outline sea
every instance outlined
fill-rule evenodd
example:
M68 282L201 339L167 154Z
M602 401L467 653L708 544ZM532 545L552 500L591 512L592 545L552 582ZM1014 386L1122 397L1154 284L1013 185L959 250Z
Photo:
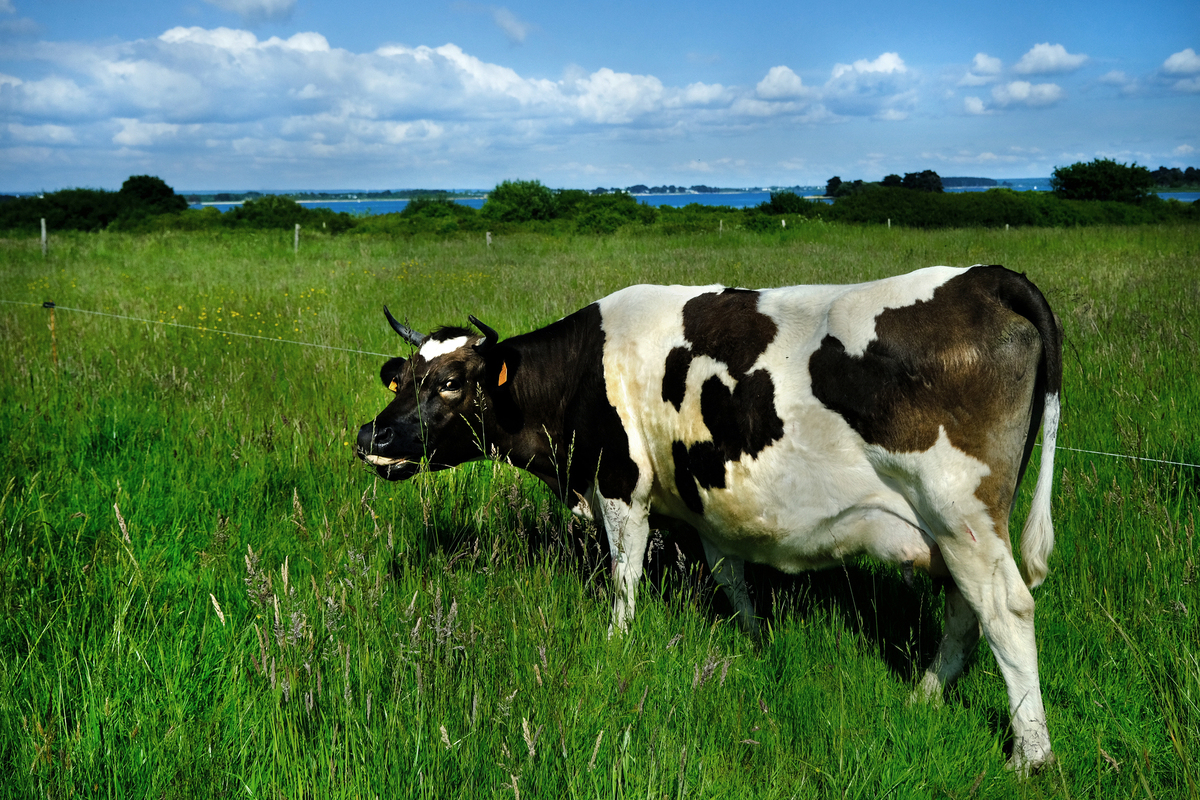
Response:
M743 208L756 206L770 200L770 191L744 191L738 192L670 194L650 194L634 195L639 202L653 206L680 207L695 203L699 204ZM408 200L380 199L300 201L302 205L316 208L321 207L358 216L368 216L401 212L406 207ZM985 191L991 188L1010 188L1016 191L1049 191L1049 177L1007 179L999 182L997 186L952 187L945 190L952 193ZM1157 192L1163 199L1176 199L1182 202L1194 202L1200 199L1199 192ZM213 207L223 212L241 204L236 202L193 204L191 208ZM459 203L477 209L481 208L486 199L480 197L457 199ZM825 202L834 202L828 198L811 195L809 199ZM180 192L180 194L214 194L214 191L199 192Z

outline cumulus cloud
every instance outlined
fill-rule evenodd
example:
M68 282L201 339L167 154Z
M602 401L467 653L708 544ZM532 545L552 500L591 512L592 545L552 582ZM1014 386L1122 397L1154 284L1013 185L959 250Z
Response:
M983 115L991 113L986 107L982 99L976 96L969 96L964 98L964 109L967 113L975 115Z
M800 77L787 66L775 66L770 69L767 74L756 86L756 93L760 98L768 100L775 100L797 98L810 94L809 90L804 86Z
M1171 83L1171 87L1177 91L1188 93L1200 93L1200 57L1191 47L1170 56L1162 65L1161 72Z
M291 15L297 0L205 0L210 4L239 15L248 24L255 25L263 22L287 20Z
M971 68L959 82L959 86L979 86L994 82L997 78L1002 69L1002 61L998 58L992 57L980 51L973 59Z
M1200 57L1191 47L1176 53L1167 58L1162 67L1163 72L1170 75L1194 75L1200 73Z
M1061 87L1052 83L1034 84L1024 81L1015 81L995 87L992 91L993 100L1000 106L1021 105L1032 107L1043 107L1051 105L1061 100L1065 95Z
M1036 45L1023 55L1014 67L1016 73L1024 75L1064 73L1074 71L1080 67L1088 60L1088 56L1083 54L1069 54L1062 44L1041 43Z

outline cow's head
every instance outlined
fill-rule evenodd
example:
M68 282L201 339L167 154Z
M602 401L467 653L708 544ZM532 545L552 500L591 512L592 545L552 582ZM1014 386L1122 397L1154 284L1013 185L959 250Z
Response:
M425 457L428 470L444 469L484 456L480 423L486 401L482 393L489 372L487 354L497 343L498 333L471 316L470 321L482 332L481 336L466 328L444 327L427 336L415 332L397 322L385 307L385 314L393 329L407 342L417 348L410 358L394 358L385 363L380 373L381 383L395 394L395 399L373 420L360 428L357 440L357 455L375 467L379 475L389 480L405 480L417 474Z

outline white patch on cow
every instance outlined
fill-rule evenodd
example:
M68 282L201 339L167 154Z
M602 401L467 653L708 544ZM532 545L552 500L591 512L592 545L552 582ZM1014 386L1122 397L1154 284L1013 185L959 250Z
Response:
M417 354L426 360L430 361L465 346L470 339L464 335L450 339L442 340L428 340L420 346Z
M908 307L920 301L929 301L938 288L967 269L940 266L931 267L900 276L845 288L845 292L828 307L828 333L839 339L850 356L861 356L876 337L875 319L884 309Z

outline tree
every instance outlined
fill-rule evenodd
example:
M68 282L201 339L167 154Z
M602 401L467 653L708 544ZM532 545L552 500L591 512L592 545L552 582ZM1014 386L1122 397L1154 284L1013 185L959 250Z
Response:
M885 176L881 184L886 187L902 187L902 178L897 174L890 174Z
M825 196L830 197L835 197L838 189L841 185L842 181L839 176L835 176L828 180L826 185Z
M554 192L537 180L505 180L494 188L489 194L480 212L485 219L506 222L524 222L534 220L550 220L557 216L557 204Z
M1096 159L1089 163L1078 162L1067 167L1057 167L1053 172L1050 183L1052 191L1061 199L1076 200L1104 200L1124 202L1138 202L1148 197L1154 188L1154 178L1149 170L1134 163L1129 166L1110 159Z
M187 209L188 204L186 199L176 194L173 189L157 176L137 175L129 178L124 182L118 194L122 203L130 212L151 214L178 213Z
M935 172L931 170L926 170L919 173L906 173L900 184L905 188L927 192L942 193L944 190L940 176Z

